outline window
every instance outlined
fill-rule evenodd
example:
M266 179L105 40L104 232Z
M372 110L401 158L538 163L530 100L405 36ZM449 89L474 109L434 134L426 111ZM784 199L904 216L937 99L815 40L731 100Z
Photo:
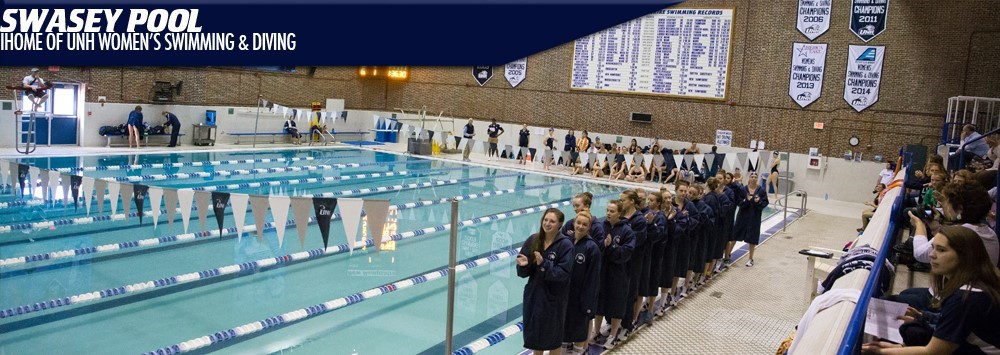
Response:
M23 95L22 98L21 109L25 112L32 110L34 108L34 104L30 98L26 95ZM48 101L41 104L38 108L39 111L48 111Z
M76 86L58 85L54 89L52 95L51 93L53 104L53 113L56 115L67 115L69 116L76 115L77 104L76 99Z

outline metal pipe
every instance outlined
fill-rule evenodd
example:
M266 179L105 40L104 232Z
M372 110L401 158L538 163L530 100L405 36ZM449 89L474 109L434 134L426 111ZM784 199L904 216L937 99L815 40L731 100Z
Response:
M783 210L784 211L782 232L785 232L787 225L788 198L790 191L789 186L786 186L786 192L784 197ZM788 158L785 165L786 165L786 182L790 185L790 179L788 178L790 175L790 155L786 155ZM781 154L779 153L778 159L781 160Z
M262 95L259 94L257 100L257 111L255 121L255 125L254 134L252 138L252 147L256 148L255 147L257 134L258 132L258 128L260 112L262 99Z
M452 354L453 348L453 332L455 289L456 257L458 225L458 200L452 198L451 203L450 244L449 251L448 284L447 315L446 326L445 354L448 355Z

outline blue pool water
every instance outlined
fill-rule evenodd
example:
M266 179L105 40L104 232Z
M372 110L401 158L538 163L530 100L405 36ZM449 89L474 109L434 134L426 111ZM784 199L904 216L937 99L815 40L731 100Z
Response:
M173 285L0 319L0 354L114 354L150 351L353 294L446 267L448 259L448 231L438 231L400 240L379 251L369 248ZM233 193L298 195L332 193L345 197L388 199L395 205L513 189L508 193L460 201L459 219L466 220L567 200L583 190L599 195L593 206L603 206L623 189L599 184L352 149L323 149L310 151L228 152L21 159L43 169L145 165L134 169L84 171L82 175L96 178L131 177L147 185L177 188L204 187ZM0 310L222 267L323 248L319 230L313 223L301 245L295 227L289 226L281 247L273 230L264 233L262 242L250 231L238 240L234 235L214 236L30 262L0 267ZM201 349L206 352L237 353L278 353L289 351L304 354L356 353L360 354L441 353L444 348L447 278L443 277L396 291L317 316ZM59 204L0 207L0 227L61 221L51 228L23 228L0 234L0 260L185 234L178 213L172 227L164 214L155 230L150 217L103 221L67 223L88 216L84 208ZM457 274L455 333L456 348L519 320L524 280L517 277L509 258ZM539 212L472 224L459 229L458 260L471 260L518 246L538 228ZM387 233L398 233L449 224L450 204L439 203L403 209L390 217ZM521 351L521 338L508 340L488 350L491 354ZM365 193L363 189L430 182L437 186ZM330 245L345 243L342 221L336 219L331 226ZM0 204L16 205L22 198L0 194ZM192 213L190 232L200 231L197 213ZM210 210L206 229L218 229ZM225 227L233 227L232 210L228 208ZM195 162L224 161L216 165L190 166ZM245 187L258 182L272 182L273 186ZM247 212L245 225L253 225L253 215ZM562 211L572 216L572 208L564 204ZM256 172L252 169L274 169L278 172ZM104 203L104 215L109 215L110 203ZM97 204L91 207L91 216L97 215ZM603 207L595 207L596 215L603 215ZM362 163L356 168L338 165ZM359 175L365 178L331 179ZM179 163L178 167L153 167ZM289 186L281 181L301 181ZM211 173L205 179L195 173Z

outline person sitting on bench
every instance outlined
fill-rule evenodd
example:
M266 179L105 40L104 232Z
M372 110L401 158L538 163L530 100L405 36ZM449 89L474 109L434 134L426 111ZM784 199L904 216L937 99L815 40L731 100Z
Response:
M293 116L289 116L284 124L284 131L288 134L292 136L294 144L300 144L299 138L300 140L301 136L298 132L297 127Z

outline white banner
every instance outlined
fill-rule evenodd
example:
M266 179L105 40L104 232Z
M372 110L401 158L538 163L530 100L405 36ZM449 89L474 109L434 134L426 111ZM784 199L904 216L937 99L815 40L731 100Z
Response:
M83 198L84 203L87 216L91 215L90 214L92 196L94 189L95 179L91 177L83 177L80 192Z
M157 227L158 219L161 214L160 206L163 195L163 189L158 187L150 187L148 191L150 201L151 214L153 219L154 231ZM172 206L167 208L173 208Z
M827 44L793 43L788 94L800 107L804 108L818 99L822 93L823 77L825 70L825 63L827 48Z
M364 239L359 240L358 233L364 201L357 198L343 198L338 200L339 207L348 245L352 254L356 245L365 243Z
M286 196L278 196L272 195L268 197L269 205L274 222L273 221L279 243L279 247L282 247L290 202L290 197Z
M525 57L506 64L505 69L505 77L512 87L515 87L526 78L526 66L527 58Z
M850 45L846 74L844 94L845 101L859 113L878 101L885 48L884 46L862 46Z
M118 203L119 199L120 185L118 182L110 181L108 183L108 195L110 198L110 208L111 206L110 215L116 215ZM98 200L98 203L102 203L102 201ZM125 203L127 203L127 198Z
M797 29L811 41L823 34L830 28L830 17L832 4L833 0L799 0L798 3Z
M194 191L191 189L178 189L177 192L179 207L181 213L183 226L184 228L184 234L188 233L194 195ZM204 206L199 206L203 209L207 207Z
M244 230L244 225L247 209L247 205L249 201L249 195L233 193L230 196L230 202L233 212L233 217L236 224L238 242L240 241Z
M731 146L732 142L733 132L728 130L716 130L715 144L716 146L727 147Z

